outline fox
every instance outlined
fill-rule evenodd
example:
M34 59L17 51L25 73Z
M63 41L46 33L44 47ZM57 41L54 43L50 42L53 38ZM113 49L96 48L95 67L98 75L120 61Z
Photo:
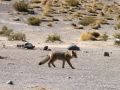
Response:
M52 67L51 66L52 63L53 67L56 67L54 63L56 60L62 60L63 61L62 66L63 69L65 66L65 62L67 62L72 69L75 69L72 65L70 61L72 58L77 58L77 53L74 51L68 51L64 52L56 51L54 52L52 52L47 55L40 63L39 61L39 65L46 64L44 63L48 62L48 67Z

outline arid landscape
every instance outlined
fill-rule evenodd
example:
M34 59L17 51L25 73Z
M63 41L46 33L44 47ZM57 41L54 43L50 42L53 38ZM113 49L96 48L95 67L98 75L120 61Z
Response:
M120 57L119 59L120 53L120 0L0 0L0 90L120 90ZM69 46L76 45L80 48L80 51L76 51L78 58L72 58L71 62L75 69L71 69L66 62L65 68L62 68L62 61L56 61L55 63L56 67L49 68L47 62L43 65L38 65L40 61L42 61L50 52L55 51L67 51ZM26 49L23 45L28 42L35 46L35 48L31 50L30 49ZM44 46L48 46L50 50L43 50ZM105 51L107 54L109 55L105 55Z

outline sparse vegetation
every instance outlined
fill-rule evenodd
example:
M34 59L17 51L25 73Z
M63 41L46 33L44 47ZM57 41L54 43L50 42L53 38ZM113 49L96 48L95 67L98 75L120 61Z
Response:
M116 30L120 29L120 22L116 24L115 28Z
M50 1L47 1L44 6L43 9L43 15L47 15L46 16L52 11L52 6Z
M78 0L65 0L66 4L70 6L75 6L79 5L79 4Z
M107 41L109 36L105 33L100 36L100 40L105 41Z
M113 35L115 38L120 39L120 33L117 33Z
M26 35L24 33L18 32L16 33L9 34L11 35L8 37L8 40L12 41L17 40L25 41L26 39Z
M26 39L26 35L25 34L20 32L18 33L13 32L13 30L12 29L8 29L8 27L7 26L3 26L1 32L0 30L0 35L5 36L9 39L8 40L12 41L15 40L20 40L25 41Z
M29 17L28 20L28 24L30 25L39 26L40 24L40 19L36 17Z
M96 18L94 17L84 17L79 23L84 26L87 26L91 24L96 21Z
M28 4L23 1L17 1L19 2L15 2L13 5L13 6L16 11L23 12L27 12L28 10Z
M61 41L61 37L59 35L55 34L51 35L48 35L47 40L46 38L46 42L48 42L51 41L49 42Z
M0 35L5 36L10 36L10 34L14 31L12 29L8 29L8 27L7 26L3 26L1 32L0 30Z
M117 33L113 35L116 39L114 43L116 44L114 45L119 45L120 47L120 33Z
M94 41L97 40L95 36L97 36L97 34L93 33L93 34L90 32L83 32L85 33L81 33L80 38L81 41L86 41L90 40Z

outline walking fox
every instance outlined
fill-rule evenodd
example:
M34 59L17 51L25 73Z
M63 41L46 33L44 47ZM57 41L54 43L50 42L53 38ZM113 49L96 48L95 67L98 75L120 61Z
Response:
M55 51L57 52L53 52L47 55L47 56L43 61L39 62L39 65L41 65L47 62L48 62L48 65L50 68L52 63L53 67L56 67L54 63L57 59L62 60L63 61L62 68L64 68L66 60L67 62L72 69L75 69L72 65L70 61L72 58L77 58L77 53L75 51L71 51L61 52Z

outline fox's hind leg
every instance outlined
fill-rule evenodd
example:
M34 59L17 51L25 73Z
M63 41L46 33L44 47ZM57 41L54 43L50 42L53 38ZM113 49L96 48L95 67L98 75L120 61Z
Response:
M48 63L48 67L51 67L51 64L50 66L51 62L50 60Z
M56 59L52 59L50 60L49 60L48 65L50 68L52 63L53 67L56 67L54 63L54 60Z
M54 66L52 67L56 67L54 63L54 61L50 63Z

